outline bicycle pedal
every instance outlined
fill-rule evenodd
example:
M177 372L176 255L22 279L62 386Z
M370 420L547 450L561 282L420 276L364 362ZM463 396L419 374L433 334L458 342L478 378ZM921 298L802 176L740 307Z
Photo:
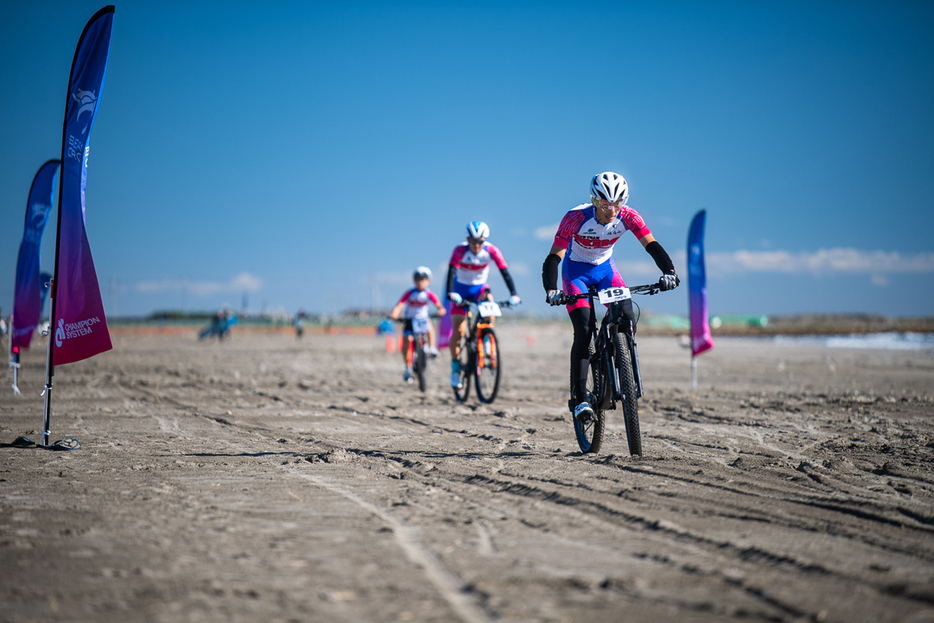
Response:
M581 402L575 407L574 414L574 418L582 423L586 423L592 420L595 416L594 411L590 404L585 402Z

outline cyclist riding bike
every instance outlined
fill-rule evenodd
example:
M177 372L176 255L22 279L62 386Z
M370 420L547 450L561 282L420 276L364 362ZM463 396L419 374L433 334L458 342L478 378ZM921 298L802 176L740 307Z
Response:
M604 172L593 177L591 184L591 203L581 205L567 212L560 223L549 254L544 261L542 274L547 304L560 305L565 303L565 295L586 293L591 285L601 289L626 286L612 258L613 246L626 231L631 231L651 256L663 274L659 280L659 289L664 290L674 289L680 282L669 255L654 237L639 213L626 205L628 197L628 184L623 177L613 172ZM571 351L571 375L575 382L569 405L573 405L574 418L583 420L593 417L593 410L587 399L585 384L588 372L591 313L589 299L583 298L566 305L573 326L574 336ZM563 292L557 288L558 264L561 264ZM631 321L633 316L631 303L624 306L624 311Z
M412 361L413 319L419 318L427 320L429 316L429 303L435 304L438 316L446 315L446 311L440 300L428 287L432 274L428 267L421 266L414 270L413 277L415 287L406 291L389 314L391 318L398 319L404 308L403 344L402 353L405 364L403 379L407 383L412 381ZM426 351L429 356L436 357L438 353L435 343L434 331L428 321L428 347Z
M489 266L492 261L499 269L510 293L509 306L515 306L521 302L503 256L499 249L486 241L490 232L488 225L480 221L473 221L466 226L467 241L456 246L450 259L447 280L447 298L453 303L451 311L452 335L450 341L450 349L452 360L451 387L461 387L460 364L461 343L467 330L465 311L461 304L466 301L474 301L493 300L488 284Z

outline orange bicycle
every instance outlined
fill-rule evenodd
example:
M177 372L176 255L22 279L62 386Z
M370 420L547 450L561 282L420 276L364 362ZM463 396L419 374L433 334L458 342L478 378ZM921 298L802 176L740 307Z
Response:
M405 327L409 323L411 323L412 339L409 344L410 353L409 360L411 364L413 373L417 379L419 388L422 392L426 392L426 376L428 356L425 347L428 341L431 319L437 317L437 313L424 317L418 317L409 319L403 318L394 319Z
M501 315L500 307L510 308L508 301L495 302L491 301L466 301L460 304L466 311L468 325L461 347L461 361L460 365L461 387L452 388L456 398L461 403L469 397L471 378L475 379L477 395L480 402L488 404L493 402L498 392L502 370L497 338L492 326L492 318Z

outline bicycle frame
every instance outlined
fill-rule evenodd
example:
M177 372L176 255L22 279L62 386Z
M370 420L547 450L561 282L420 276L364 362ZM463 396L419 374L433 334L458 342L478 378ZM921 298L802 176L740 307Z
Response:
M595 348L595 355L601 363L604 369L604 376L610 383L609 391L604 394L603 400L600 406L604 409L616 409L616 402L622 399L622 389L620 383L618 370L612 363L612 358L607 356L607 348L614 343L614 338L620 331L621 326L625 318L621 304L617 302L610 303L600 325L599 333L596 329L596 311L593 296L590 296L591 318L591 333L593 337ZM631 327L623 332L631 335L635 332ZM634 345L634 340L626 340L631 350ZM589 294L596 295L596 289L592 287ZM641 381L638 381L638 385L641 393ZM637 377L638 373L634 371Z
M615 302L610 304L601 324L601 331L606 344L611 343L613 337L617 334L622 333L628 336L627 343L630 353L637 390L637 398L641 398L643 394L643 388L635 338L636 328L636 320L634 316L631 318L627 316L622 302ZM614 389L619 390L618 374L613 373ZM613 394L616 400L621 399L621 393L617 392ZM593 299L591 299L592 314L594 314L593 307Z
M622 399L622 394L617 370L605 355L607 345L613 343L613 338L620 333L627 335L627 343L630 353L637 391L637 398L643 397L643 384L635 339L637 320L634 315L626 315L624 307L625 300L609 303L598 332L596 325L596 311L594 300L598 292L597 286L590 286L587 293L567 296L568 302L588 297L591 310L590 331L595 347L595 355L604 362L607 378L611 380L612 392L607 394L608 399L602 408L615 409L615 402ZM660 291L656 283L629 288L631 293L654 295Z
M417 333L413 331L410 335L412 338L409 348L414 350L415 340L419 340L423 347L428 344L428 338L429 332L427 331ZM403 325L403 327L408 319L404 318L389 318L392 320ZM434 319L438 317L437 314L429 314L429 319ZM403 337L405 334L403 331Z
M467 325L465 333L465 341L464 346L471 348L475 348L476 342L479 336L479 332L481 328L481 318L479 311L478 304L474 301L466 301L467 305L462 305L465 309L465 313ZM485 322L484 325L489 326L489 322Z
M476 346L481 333L484 328L492 327L492 317L486 318L480 316L478 302L470 300L459 304L465 311L467 326L464 336L464 343L461 347L467 347L471 352L478 351L482 354L482 349L477 349ZM510 308L508 300L495 303L501 307Z
M586 397L574 396L577 370L572 363L571 397L569 408L574 412L576 403L582 398L591 401L592 411L590 417L574 417L575 436L583 453L598 452L602 443L606 422L605 411L617 409L617 401L621 406L625 422L627 439L631 455L642 455L642 444L637 401L644 395L635 339L637 316L633 313L631 293L654 294L661 290L657 284L631 287L613 287L602 289L592 286L586 292L563 297L567 303L587 298L591 312L588 330L593 348L586 373L592 384ZM606 304L607 310L597 330L595 298Z

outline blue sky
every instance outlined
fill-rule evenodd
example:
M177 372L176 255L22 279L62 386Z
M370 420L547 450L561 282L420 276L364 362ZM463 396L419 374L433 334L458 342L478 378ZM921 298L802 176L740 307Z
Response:
M539 271L562 214L588 199L589 178L599 171L616 170L629 180L631 201L683 273L688 224L699 208L708 210L706 245L711 313L873 312L894 315L934 314L934 42L934 5L922 2L639 2L585 3L117 2L108 75L91 139L87 195L87 226L107 313L142 315L157 309L241 307L326 312L395 302L418 264L435 269L434 290L442 292L444 267L468 220L485 220L509 263L527 311L546 313ZM3 121L0 185L0 308L12 310L15 266L29 184L41 163L60 155L65 93L74 49L85 23L104 3L36 1L8 6L0 23L0 117ZM633 237L616 244L615 259L629 284L656 280L659 272ZM687 292L684 288L642 301L645 309L686 314ZM55 223L50 223L43 245L43 267L51 269ZM494 293L506 294L501 278L493 272Z

